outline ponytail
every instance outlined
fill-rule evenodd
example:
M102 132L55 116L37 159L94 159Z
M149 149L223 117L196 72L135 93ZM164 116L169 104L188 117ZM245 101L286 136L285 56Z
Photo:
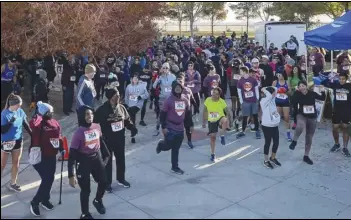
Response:
M14 98L15 96L15 94L14 93L10 93L7 98L6 101L6 102L5 106L3 110L8 109L10 105L9 104L9 100L10 98Z

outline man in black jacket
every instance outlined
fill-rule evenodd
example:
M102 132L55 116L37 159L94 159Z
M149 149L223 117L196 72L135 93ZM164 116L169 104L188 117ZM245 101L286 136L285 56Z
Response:
M113 88L106 91L106 97L108 100L101 106L97 109L95 115L94 119L94 123L100 124L102 131L104 140L109 150L111 155L114 154L116 160L117 174L117 178L118 184L126 188L130 188L130 184L125 180L125 128L131 131L133 137L139 132L131 120L127 110L122 104L119 104L120 99L120 95L117 88ZM106 173L109 186L105 190L112 193L111 183L112 185L112 158L111 156L106 166Z
M272 84L274 80L274 75L272 67L268 64L269 59L267 55L263 55L262 58L262 62L259 66L259 68L263 70L265 76L262 81L262 87L265 87L272 86Z

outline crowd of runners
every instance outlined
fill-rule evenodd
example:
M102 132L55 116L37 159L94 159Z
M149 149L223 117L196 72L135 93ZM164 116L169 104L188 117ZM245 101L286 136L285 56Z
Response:
M62 109L54 109L68 115L77 113L78 126L69 145L68 173L69 183L74 188L78 182L81 191L80 196L82 219L92 219L89 209L90 181L90 174L99 185L93 203L98 212L103 215L106 211L102 199L105 192L112 192L112 163L114 154L117 168L116 177L118 185L128 188L130 184L125 178L125 144L138 142L138 130L146 126L145 117L148 108L154 110L156 116L147 120L156 122L153 137L163 137L155 147L157 153L171 150L171 172L182 175L184 171L179 166L179 150L186 134L188 147L192 149L197 146L191 141L195 123L202 123L203 128L208 128L208 136L210 140L210 161L215 162L216 139L218 132L221 145L226 145L226 132L235 129L238 133L236 138L246 138L247 129L255 134L257 139L264 137L264 152L263 165L270 169L282 165L277 158L277 153L280 142L290 142L289 149L294 150L301 135L305 130L305 153L301 156L304 162L312 166L313 162L309 155L317 123L316 100L325 100L326 90L322 85L319 92L312 91L307 80L309 69L316 76L326 68L323 51L318 48L312 48L308 56L309 63L305 64L305 58L296 56L296 49L277 48L273 43L269 48L264 48L257 43L251 43L245 33L238 41L234 32L231 37L197 37L191 38L166 36L160 41L155 41L153 45L134 57L116 53L109 54L104 57L89 57L86 51L72 56L62 52L42 58L37 57L26 61L18 54L7 57L1 68L1 100L3 109L1 113L1 176L7 163L8 155L12 156L12 164L10 189L20 193L21 188L17 181L18 170L23 148L23 127L30 135L29 161L41 177L41 184L30 205L31 214L40 216L39 204L49 211L55 208L50 201L50 193L56 170L56 155L64 152L61 125L53 116L54 108L50 103L48 94L53 87L52 83L56 76L61 79L63 96ZM333 91L333 113L332 117L334 145L331 149L332 153L340 150L345 156L350 157L348 147L351 113L350 55L345 50L336 58L338 79L328 85ZM21 107L26 76L30 82L32 116L28 117ZM279 127L282 119L286 139L280 140ZM339 131L342 131L343 143L339 144ZM126 137L126 129L130 131L130 137ZM136 120L140 110L140 120Z

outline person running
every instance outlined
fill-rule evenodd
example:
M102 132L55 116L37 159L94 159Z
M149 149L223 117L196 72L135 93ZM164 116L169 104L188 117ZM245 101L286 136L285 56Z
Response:
M7 63L3 64L1 67L1 109L3 109L5 107L7 98L13 91L13 83L16 83L17 77L17 69L15 65L16 60L15 57L10 57L7 61Z
M277 88L277 93L275 97L275 101L278 112L281 115L283 115L287 134L287 138L290 143L292 141L290 129L290 104L288 94L290 91L289 85L287 81L287 75L284 73L279 73L275 76L277 76L277 80L274 81L272 86L276 88Z
M208 67L209 71L208 75L204 78L203 82L203 86L207 92L205 95L206 100L207 98L212 96L212 90L215 88L220 87L221 80L220 82L220 80L221 78L219 74L217 74L215 68L213 64L209 64Z
M346 82L349 77L345 74L339 74L339 83L330 84L330 88L334 89L333 90L334 98L334 105L332 118L333 128L333 135L335 143L333 147L332 147L330 151L333 152L339 151L341 147L339 143L339 129L341 129L343 134L343 145L342 152L345 156L350 157L350 154L347 147L348 146L349 138L347 131L348 124L350 123L351 115L350 111L351 107L351 84Z
M77 105L77 109L81 106L86 105L88 106L93 107L94 96L95 98L96 96L96 92L94 84L93 78L96 73L96 67L92 64L87 64L85 67L85 74L80 77L77 89L77 102L76 100Z
M147 65L143 70L143 72L139 75L139 79L143 82L146 83L146 89L149 95L152 86L151 82L152 76L152 71L153 70L149 69L149 65ZM143 126L147 126L147 125L144 121L145 115L146 113L147 99L145 99L144 98L143 103L141 110L141 117L139 125Z
M219 128L221 128L220 134L221 136L221 144L224 145L226 144L225 139L225 133L226 129L230 127L231 121L230 113L227 107L227 105L224 99L220 98L222 90L219 88L213 88L212 96L207 98L204 103L203 118L203 122L202 127L206 129L206 121L208 124L208 128L209 132L208 133L210 137L211 153L211 161L215 163L215 148L216 136Z
M194 103L196 103L196 101L194 97L191 89L187 87L183 86L185 85L185 74L181 72L178 76L177 78L177 82L181 84L183 87L184 88L182 94L184 94L190 102L190 106ZM185 127L188 143L188 147L193 150L194 146L192 142L192 133L191 128L189 125Z
M1 113L1 177L2 175L7 163L8 157L11 153L12 158L11 181L9 189L17 192L21 192L21 187L17 183L18 172L20 160L22 155L23 145L23 128L31 135L32 132L26 119L27 117L25 113L21 108L22 100L20 96L11 93L8 97L4 109Z
M159 107L160 110L162 105L163 107L163 103L168 97L172 91L172 84L176 79L175 75L171 73L170 72L170 66L168 63L164 63L161 70L161 74L155 81L152 88L157 89L159 86L160 91L158 103ZM156 131L155 129L154 136L158 136L159 134L160 120L161 119L157 118ZM157 112L156 115L160 115Z
M199 72L195 70L194 69L194 63L190 61L188 64L188 70L186 71L185 78L185 86L191 90L195 101L191 103L194 108L194 116L195 122L199 122L198 115L200 113L199 108L201 103L200 102L201 81L201 76Z
M156 114L157 114L158 111L158 115L155 116L157 117L156 118L160 117L158 116L160 111L155 108L160 108L159 107L158 103L159 97L159 87L155 88L153 88L153 85L156 80L159 76L159 70L158 63L155 59L152 63L152 75L151 82L150 99L150 104L149 109L152 109L154 103L155 109Z
M72 109L74 97L74 89L76 80L76 74L73 67L68 60L64 57L62 61L63 69L61 78L61 82L63 94L62 105L63 109L63 113L68 116L71 113L73 113Z
M95 114L94 123L98 123L101 127L102 131L104 135L104 140L111 155L114 154L117 169L116 172L116 176L118 184L126 188L130 188L130 183L125 180L125 128L131 131L131 136L134 137L138 132L135 126L132 122L127 110L120 102L120 96L119 92L117 88L113 88L106 90L105 95L108 100L101 106L97 109ZM112 155L108 161L106 167L107 183L108 185L105 191L112 192L111 183L112 185Z
M41 183L37 192L31 202L30 209L31 213L35 216L40 216L39 203L47 210L52 210L54 207L50 201L50 192L55 178L56 166L56 156L59 150L62 154L63 150L64 152L62 139L61 134L61 129L60 125L57 120L53 119L53 107L46 103L39 101L37 104L38 110L38 114L35 115L29 123L30 127L32 130L31 145L29 149L29 158L35 150L40 149L41 153L41 159L32 164L35 170L37 171L41 178Z
M297 141L304 129L306 129L305 142L305 153L303 159L303 161L312 166L313 162L309 157L310 149L311 151L313 137L317 124L317 111L315 105L315 99L325 100L325 95L324 90L320 95L313 91L309 91L307 85L307 81L300 81L298 84L298 91L295 92L292 98L292 105L294 109L294 115L297 119L297 126L294 133L293 140L289 147L292 150L294 150L297 144Z
M247 125L248 117L253 116L255 128L254 126L254 129L256 133L256 138L258 139L262 138L259 130L258 113L259 88L257 80L253 77L249 75L249 69L246 67L240 67L240 72L243 77L240 79L237 85L239 99L242 107L242 113L243 117L242 126L242 132L240 132L237 136L237 138L241 138L245 136L245 132Z
M164 136L164 140L160 140L157 146L156 151L158 155L162 151L167 151L171 150L171 161L172 165L171 172L181 175L185 172L181 169L180 169L178 164L179 158L179 150L181 145L184 138L184 127L190 126L191 133L194 125L192 119L190 106L190 102L182 93L184 88L181 84L176 81L172 83L172 91L169 97L165 100L161 111L160 120Z
M79 126L73 135L69 151L68 172L69 183L71 187L75 188L78 179L78 184L81 189L80 196L80 201L82 214L81 214L80 219L93 219L89 211L89 200L91 188L91 183L90 176L91 174L98 185L95 199L93 200L93 204L100 214L105 214L106 210L103 204L102 199L104 195L107 183L105 168L106 163L110 159L110 155L105 143L102 138L102 134L100 126L97 124L93 123L94 116L93 109L88 106L80 106L78 110L78 120ZM74 174L74 166L76 169L77 180Z
M267 168L274 169L272 163L277 166L281 166L281 165L276 158L276 154L278 149L279 143L279 131L280 115L278 112L275 99L278 91L277 87L265 87L261 89L264 95L260 101L262 112L262 125L261 125L265 140L264 149L264 164ZM273 141L272 152L271 157L268 158L270 147L272 141Z
M139 77L138 73L135 73L132 77L132 82L127 87L125 93L125 101L126 107L129 113L132 122L135 126L136 116L136 115L142 107L143 105L144 100L148 100L149 94L146 88L147 84L141 81L139 81ZM134 135L133 137L132 135L131 141L132 143L136 143Z

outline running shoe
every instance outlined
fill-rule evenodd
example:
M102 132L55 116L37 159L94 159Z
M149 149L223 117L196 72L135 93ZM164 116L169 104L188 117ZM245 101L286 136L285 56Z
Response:
M156 150L156 152L158 155L161 151L161 145L164 144L164 140L160 140L158 143Z
M54 209L54 207L50 201L45 201L47 202L43 202L41 203L42 207L49 211Z
M147 126L147 125L144 121L140 121L139 125L143 126Z
M10 190L17 192L21 192L21 187L17 184L10 184L9 187Z
M313 161L307 156L304 156L303 159L303 161L310 165L313 165Z
M131 138L131 143L134 143L132 144L136 143L136 141L134 137Z
M30 204L30 210L33 215L37 217L40 216L40 212L39 205L32 202Z
M224 145L226 144L225 137L226 136L221 136L221 144Z
M297 125L296 124L295 122L292 127L292 130L295 130Z
M188 141L188 145L189 149L193 149L194 147L194 146L191 141Z
M256 131L256 139L261 139L261 135L260 131Z
M278 161L276 158L272 159L271 157L270 160L270 161L277 166L281 166L281 163L279 162Z
M287 136L288 142L292 142L291 133L289 132L287 132Z
M113 191L112 187L110 186L112 185L110 185L106 187L106 192L108 193L112 193Z
M153 107L153 102L150 102L149 109L152 109Z
M342 155L343 153L346 157L350 157L351 156L347 148L343 148L342 151Z
M125 180L121 181L117 181L117 184L124 187L125 188L130 188L131 184L130 186L130 183Z
M236 138L238 139L242 138L246 136L244 132L241 132L237 134Z
M87 213L89 214L81 214L80 219L94 219L91 214L92 213Z
M94 199L93 202L93 204L97 211L101 214L105 214L106 212L106 210L102 202L102 200L100 200Z
M296 141L292 141L289 147L290 150L294 150L297 144L297 142Z
M336 144L331 148L330 152L336 152L340 150L340 144Z
M178 174L179 175L185 174L183 173L185 172L178 167L177 168L173 168L172 167L171 172Z
M274 169L273 165L269 162L271 161L264 161L264 163L263 163L265 167L272 169Z
M215 162L215 154L211 154L211 159L209 159L213 162Z

